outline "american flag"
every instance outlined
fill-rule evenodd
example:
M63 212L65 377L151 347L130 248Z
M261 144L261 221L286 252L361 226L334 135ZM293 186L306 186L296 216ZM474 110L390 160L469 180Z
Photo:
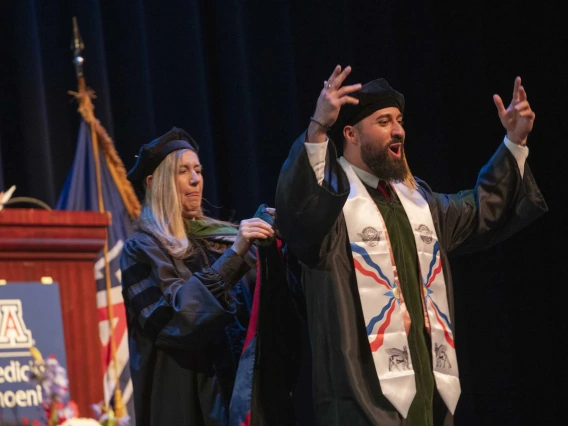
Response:
M97 301L99 325L99 335L101 343L101 360L105 374L101 379L104 387L105 403L113 405L116 381L116 372L118 372L123 401L131 420L131 426L135 425L131 378L129 364L128 336L125 310L121 290L121 276L119 264L120 253L125 240L132 231L132 222L128 211L103 152L99 149L100 178L105 212L111 212L112 223L108 230L108 248L106 258L102 249L95 263L94 272L97 288ZM78 137L76 152L73 164L55 208L61 210L99 211L95 163L90 124L81 119ZM106 261L109 265L111 294L114 338L116 350L116 368L112 357L111 334L109 316L106 271ZM93 401L94 405L100 401Z

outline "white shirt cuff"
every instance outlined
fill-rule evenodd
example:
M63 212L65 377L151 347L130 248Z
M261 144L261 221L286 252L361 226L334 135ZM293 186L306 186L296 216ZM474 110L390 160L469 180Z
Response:
M522 178L524 174L524 167L527 156L528 158L529 151L528 147L519 145L512 142L505 135L504 142L505 146L509 149L515 158L517 162L520 172Z
M324 177L325 166L325 162L329 138L326 137L326 141L321 143L316 143L304 142L304 144L308 157L311 166L315 173L318 184L321 185L323 181Z

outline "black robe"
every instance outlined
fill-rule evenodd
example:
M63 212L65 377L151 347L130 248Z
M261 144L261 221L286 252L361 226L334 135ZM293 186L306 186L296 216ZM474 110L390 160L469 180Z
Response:
M302 398L302 392L294 392L298 386L298 380L303 363L309 361L309 346L303 343L307 335L307 322L305 304L299 281L299 264L278 236L265 240L257 241L257 274L250 323L247 332L247 337L239 365L230 408L230 426L241 426L247 424L254 426L296 426L295 399ZM266 205L261 205L255 215L273 226L274 219L266 210Z
M346 225L342 210L349 193L349 183L341 165L337 162L334 144L329 142L323 184L319 186L304 147L305 133L296 140L281 170L276 193L276 225L289 248L302 264L302 283L306 301L312 356L313 403L318 426L405 425L405 421L382 394L366 334ZM479 174L475 188L454 194L441 194L433 192L426 183L418 179L419 191L429 204L439 241L451 319L454 324L452 282L448 254L453 253L464 253L491 247L526 226L548 210L527 163L521 178L516 159L502 143L493 156ZM434 424L453 425L453 417L442 403L434 407Z

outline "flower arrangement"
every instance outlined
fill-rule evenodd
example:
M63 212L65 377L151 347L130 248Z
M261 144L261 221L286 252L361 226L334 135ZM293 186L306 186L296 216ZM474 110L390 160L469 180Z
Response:
M41 387L43 400L42 404L46 415L47 422L47 426L56 426L60 425L69 426L87 426L92 425L101 426L130 426L130 417L127 415L119 419L115 415L111 407L109 407L102 403L91 405L95 418L80 418L77 404L73 401L68 399L68 383L67 372L59 363L53 355L44 360L40 352L37 348L33 347L30 350L33 360L30 364L30 380L37 382ZM32 426L39 425L35 421Z

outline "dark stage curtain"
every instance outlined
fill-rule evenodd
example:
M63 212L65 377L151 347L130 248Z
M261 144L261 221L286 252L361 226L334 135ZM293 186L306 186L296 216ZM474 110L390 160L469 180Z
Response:
M95 113L114 141L128 170L139 147L175 126L184 128L199 142L204 169L206 206L212 216L236 220L252 216L260 203L272 204L279 170L295 137L306 128L320 90L336 63L354 67L348 83L365 82L381 76L406 95L407 154L413 173L429 182L438 192L453 192L473 185L479 169L505 136L491 96L497 92L509 103L515 76L521 76L537 118L529 142L529 163L550 207L550 213L508 241L483 253L454 259L456 314L455 330L463 391L456 414L457 425L517 425L562 424L568 375L562 341L566 334L565 299L567 221L561 209L566 200L563 184L566 161L567 36L562 2L533 3L506 1L451 2L397 1L185 1L3 0L0 5L0 191L16 184L15 196L35 197L54 207L72 163L80 117L69 90L77 90L72 49L72 17L76 16L83 40L86 84L96 92Z

